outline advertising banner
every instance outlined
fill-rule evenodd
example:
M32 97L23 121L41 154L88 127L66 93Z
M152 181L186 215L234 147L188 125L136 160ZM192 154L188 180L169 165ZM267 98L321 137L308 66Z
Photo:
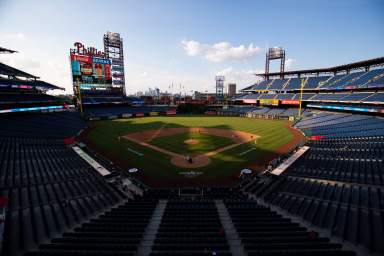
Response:
M243 99L243 103L252 104L256 104L257 103L257 99Z
M260 99L259 102L260 100L260 105L269 105L278 106L279 102L279 100L273 99Z
M176 110L169 110L165 113L168 115L176 115Z
M286 105L298 105L300 104L299 100L283 100L282 99L281 104Z

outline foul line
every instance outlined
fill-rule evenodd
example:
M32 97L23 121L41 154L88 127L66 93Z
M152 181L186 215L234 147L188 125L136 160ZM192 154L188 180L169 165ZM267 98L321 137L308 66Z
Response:
M139 156L143 156L145 155L141 153L136 151L135 150L128 147L127 150Z
M238 154L240 156L242 156L254 150L256 150L256 148L251 148L247 150Z
M148 143L132 138L128 136L123 136L123 138L127 139L134 142L146 147L148 147L155 150L170 156L184 157L183 155L175 153L165 149L161 148L158 147ZM250 140L246 141L245 141L227 146L220 148L216 150L212 151L202 154L208 157L210 157L222 152L233 148L238 146L249 142ZM137 153L139 152L134 151ZM128 150L130 149L128 148L127 148Z
M166 125L167 127L168 123L164 123L156 132L157 133L154 133L147 141L151 142L149 141L151 141L158 136L165 127Z

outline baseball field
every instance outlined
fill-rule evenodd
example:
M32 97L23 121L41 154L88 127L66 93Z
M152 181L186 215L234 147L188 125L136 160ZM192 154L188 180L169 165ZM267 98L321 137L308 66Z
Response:
M92 149L104 155L116 164L125 169L138 168L138 172L132 174L152 186L189 186L228 185L232 184L237 180L242 169L247 168L257 172L262 171L271 160L295 147L303 138L300 132L292 128L288 121L278 120L252 119L236 117L201 116L157 116L152 117L99 121L93 121L89 123L89 128L82 136L83 141Z

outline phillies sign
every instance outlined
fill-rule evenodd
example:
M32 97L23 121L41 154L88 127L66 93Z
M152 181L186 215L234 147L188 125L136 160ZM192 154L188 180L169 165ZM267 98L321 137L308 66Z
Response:
M88 47L86 48L82 43L78 42L76 42L75 44L74 42L75 49L71 49L71 53L74 53L86 55L96 57L106 58L106 54L104 52L100 51L99 51L94 47Z

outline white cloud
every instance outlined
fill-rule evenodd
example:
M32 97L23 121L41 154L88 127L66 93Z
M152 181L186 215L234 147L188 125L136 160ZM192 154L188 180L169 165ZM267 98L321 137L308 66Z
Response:
M237 90L241 89L252 84L261 79L254 74L260 73L264 73L264 70L254 70L250 69L246 70L239 70L235 69L232 67L228 67L226 68L221 70L216 73L216 75L221 75L225 76L225 84L232 83L236 83L237 85Z
M290 70L294 65L296 62L296 60L294 59L289 58L285 60L285 66L286 70Z
M7 33L2 35L1 34L0 39L7 40L12 40L25 41L27 39L25 34L23 33Z
M39 61L35 59L27 57L24 54L18 53L10 55L0 55L0 61L6 64L19 69L26 70L32 70L32 71L40 68L40 66L41 66Z
M21 70L36 76L40 77L41 80L45 81L66 89L65 93L72 93L72 89L71 74L70 70L69 63L65 62L61 62L56 60L47 60L41 61L27 56L22 53L16 53L7 55L9 54L0 55L0 62ZM63 93L63 90L58 92L52 92L55 93Z
M220 62L228 60L246 60L253 57L262 51L259 47L253 45L252 43L247 46L243 45L236 46L232 46L229 42L221 42L211 45L207 44L203 44L199 42L191 40L184 40L180 43L182 43L183 48L188 56L201 56L209 61L216 62Z

